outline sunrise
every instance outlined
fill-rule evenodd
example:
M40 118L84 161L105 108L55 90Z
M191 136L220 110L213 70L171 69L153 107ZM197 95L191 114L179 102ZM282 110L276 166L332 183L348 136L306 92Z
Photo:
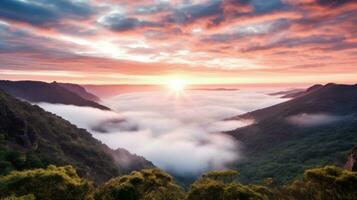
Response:
M269 200L357 200L357 2L353 0L0 0L0 200Z

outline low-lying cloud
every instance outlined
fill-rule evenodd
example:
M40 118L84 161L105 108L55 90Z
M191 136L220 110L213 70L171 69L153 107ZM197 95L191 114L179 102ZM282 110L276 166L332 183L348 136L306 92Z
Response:
M145 157L159 167L177 175L186 176L196 175L206 170L221 169L228 163L235 161L240 158L240 143L229 136L221 133L251 124L251 121L237 121L233 120L225 121L224 119L257 109L269 106L283 101L282 99L261 93L245 91L187 91L181 95L169 94L162 92L139 92L119 95L104 102L115 111L104 111L93 108L43 103L39 104L42 108L61 116L80 127L89 130L95 137L114 149L123 147L131 152Z
M342 120L346 118L342 116L330 115L332 114L316 113L310 114L304 113L300 113L302 114L299 114L288 117L288 122L290 122L292 124L305 127L309 127L325 125L337 122Z

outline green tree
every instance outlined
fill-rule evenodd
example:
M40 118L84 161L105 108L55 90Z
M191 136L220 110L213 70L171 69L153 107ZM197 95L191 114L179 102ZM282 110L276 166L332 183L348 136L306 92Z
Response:
M93 191L93 187L91 183L80 178L77 174L75 169L71 166L58 167L51 165L44 169L39 169L20 171L14 171L7 175L0 178L0 198L4 198L12 195L19 196L30 194L32 194L39 200L46 200L51 199L56 200L71 199L75 200L90 199Z
M32 194L27 194L29 195L25 195L17 197L13 195L5 198L2 200L35 200L35 196Z
M184 197L184 193L179 186L174 183L172 177L166 173L158 169L154 168L155 169L146 169L139 171L133 172L129 175L113 178L98 188L95 194L95 199L100 200L182 200Z
M303 180L295 180L292 184L284 186L277 191L277 196L281 199L297 200L302 199L325 200L325 199L334 200L353 200L357 199L357 173L346 170L338 167L332 166L325 166L325 167L310 169L305 171Z
M263 186L249 185L243 185L238 182L238 172L233 170L225 170L221 171L215 171L209 172L193 183L187 196L186 200L237 200L264 199L269 199L273 195L271 191L267 188Z

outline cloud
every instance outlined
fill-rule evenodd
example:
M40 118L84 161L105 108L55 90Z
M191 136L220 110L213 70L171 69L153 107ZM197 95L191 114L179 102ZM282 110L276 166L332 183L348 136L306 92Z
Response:
M166 21L170 23L184 24L191 23L197 20L203 18L212 17L216 17L222 16L223 12L222 4L221 1L211 1L207 3L207 2L199 4L185 5L178 9L174 10L174 12L169 15L165 17Z
M56 24L60 22L60 20L68 18L71 19L83 20L95 13L95 9L88 4L82 1L62 0L58 0L54 1L50 0L24 1L16 0L2 0L0 8L0 18L7 19L13 21L22 22L30 24L35 26L44 27Z
M261 35L272 34L281 30L286 29L290 26L290 24L289 20L283 19L279 19L277 20L271 21L267 21L263 23L256 24L252 24L241 26L236 27L231 33L219 34L215 34L211 35L204 39L204 41L221 42L230 42L244 38L251 37L257 35Z
M253 123L253 121L249 120L241 121L243 120L228 120L226 121L220 121L211 123L208 127L208 130L211 132L222 132L229 131L242 127L247 126Z
M231 81L225 78L218 81L237 82L273 82L280 81L289 82L293 79L297 82L314 82L317 76L320 82L332 81L337 82L353 81L356 74L356 30L357 2L352 0L223 0L136 1L94 0L89 1L79 0L3 0L0 4L0 26L8 26L7 37L0 33L1 69L21 71L23 75L6 75L10 79L33 79L51 81L44 77L35 76L28 72L36 70L43 70L53 74L60 70L84 75L81 80L70 78L59 73L57 81L102 83L137 82L156 79L152 75L176 73L178 71L202 77L209 76L226 77L231 75ZM299 66L313 66L297 68L297 59ZM121 73L119 78L112 74ZM144 76L135 77L139 73ZM133 63L130 67L127 62Z
M161 25L160 24L155 22L144 20L140 20L136 18L132 17L126 17L121 14L111 14L101 19L99 23L108 28L114 31L119 31L117 32L133 30L137 28L154 27L158 27Z
M301 113L303 114L299 114L291 116L287 118L288 122L292 124L304 127L309 127L325 125L337 122L342 120L346 118L345 117L328 114L318 113L313 114Z
M224 119L250 111L278 103L284 100L260 93L245 91L187 91L181 96L173 95L163 91L157 92L138 92L119 95L114 98L104 101L115 111L104 111L92 108L88 108L65 105L57 105L44 103L38 104L44 109L57 114L77 125L88 130L97 138L112 148L125 148L131 152L145 157L159 167L178 175L185 176L197 175L207 170L224 168L226 164L237 160L241 157L239 142L227 135L220 133L248 125L251 121L236 121L232 120L226 121Z

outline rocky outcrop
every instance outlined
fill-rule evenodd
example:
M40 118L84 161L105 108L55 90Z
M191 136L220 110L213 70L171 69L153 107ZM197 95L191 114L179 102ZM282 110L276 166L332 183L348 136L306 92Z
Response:
M357 171L357 146L355 146L352 151L348 157L347 161L345 165L345 168L352 171Z

